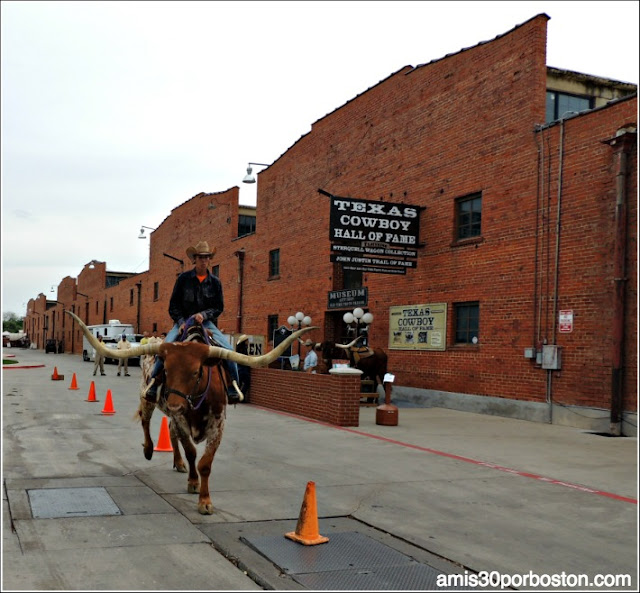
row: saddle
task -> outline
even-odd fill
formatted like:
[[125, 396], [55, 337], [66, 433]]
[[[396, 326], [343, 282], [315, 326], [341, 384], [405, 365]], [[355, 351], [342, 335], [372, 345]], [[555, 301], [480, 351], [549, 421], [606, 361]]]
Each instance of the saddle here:
[[212, 346], [223, 347], [213, 336], [212, 331], [207, 329], [201, 324], [197, 323], [191, 316], [187, 321], [181, 335], [177, 338], [176, 342], [191, 342], [191, 341], [203, 343]]
[[[199, 323], [191, 316], [184, 325], [183, 332], [174, 340], [177, 342], [190, 342], [201, 343], [212, 346], [223, 347], [213, 336], [212, 332]], [[163, 367], [155, 379], [157, 386], [157, 391], [161, 400], [165, 397], [165, 371]], [[223, 383], [227, 389], [230, 383], [228, 380], [225, 373], [221, 373]], [[153, 382], [152, 380], [149, 380], [145, 394], [149, 389]]]
[[352, 354], [356, 364], [360, 359], [364, 359], [369, 357], [373, 355], [374, 351], [370, 348], [365, 346], [351, 346], [349, 350]]

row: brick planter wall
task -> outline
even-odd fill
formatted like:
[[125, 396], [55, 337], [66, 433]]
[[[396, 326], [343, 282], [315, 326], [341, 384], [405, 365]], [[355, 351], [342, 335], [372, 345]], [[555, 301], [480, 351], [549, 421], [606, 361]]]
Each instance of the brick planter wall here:
[[311, 418], [339, 426], [359, 426], [360, 375], [333, 375], [315, 374], [266, 368], [251, 369], [251, 389], [248, 400], [250, 403]]

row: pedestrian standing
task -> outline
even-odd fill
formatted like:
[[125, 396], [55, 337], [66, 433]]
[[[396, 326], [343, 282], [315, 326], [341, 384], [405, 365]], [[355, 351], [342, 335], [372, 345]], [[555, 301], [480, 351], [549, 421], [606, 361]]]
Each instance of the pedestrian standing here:
[[[124, 366], [124, 376], [131, 376], [128, 372], [128, 358], [123, 359], [119, 359], [117, 376], [120, 376], [122, 367]], [[120, 340], [117, 345], [117, 350], [127, 350], [131, 348], [130, 342], [126, 339], [126, 335], [122, 334]]]
[[[98, 367], [102, 376], [105, 376], [104, 367], [104, 356], [98, 353], [94, 347], [94, 361], [95, 359], [94, 366], [93, 374], [95, 377]], [[103, 343], [102, 335], [98, 334], [97, 338], [100, 343]]]

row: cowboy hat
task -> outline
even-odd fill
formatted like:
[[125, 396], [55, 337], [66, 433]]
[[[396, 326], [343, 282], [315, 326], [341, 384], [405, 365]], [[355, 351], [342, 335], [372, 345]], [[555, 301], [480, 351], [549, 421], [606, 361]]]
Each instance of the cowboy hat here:
[[186, 251], [187, 255], [193, 263], [196, 255], [206, 255], [213, 256], [217, 250], [215, 248], [211, 249], [206, 241], [200, 241], [194, 246], [188, 247]]
[[314, 342], [309, 339], [308, 339], [304, 342], [304, 346], [314, 346], [315, 344], [315, 342]]

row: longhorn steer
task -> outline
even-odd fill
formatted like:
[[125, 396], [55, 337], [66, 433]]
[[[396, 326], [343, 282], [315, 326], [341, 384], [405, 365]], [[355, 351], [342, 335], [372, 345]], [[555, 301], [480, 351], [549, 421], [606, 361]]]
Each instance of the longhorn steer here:
[[[142, 422], [144, 437], [143, 449], [146, 459], [152, 459], [154, 445], [149, 432], [150, 420], [156, 405], [170, 418], [170, 432], [174, 453], [174, 467], [179, 471], [186, 471], [177, 446], [178, 441], [182, 444], [188, 465], [187, 491], [191, 493], [199, 492], [198, 511], [202, 514], [212, 514], [214, 509], [210, 498], [209, 481], [213, 459], [221, 441], [225, 422], [227, 397], [224, 380], [228, 381], [222, 360], [229, 359], [252, 368], [264, 367], [278, 358], [290, 344], [306, 332], [318, 328], [308, 327], [295, 332], [268, 354], [257, 356], [248, 356], [223, 348], [196, 342], [150, 343], [133, 347], [127, 350], [107, 350], [112, 358], [159, 355], [164, 361], [165, 383], [164, 398], [159, 392], [157, 403], [148, 402], [144, 397], [147, 386], [143, 386], [138, 414]], [[106, 350], [89, 331], [84, 323], [73, 312], [65, 311], [74, 318], [92, 345], [99, 352]], [[206, 440], [205, 449], [196, 467], [196, 444]]]
[[387, 355], [381, 348], [359, 347], [356, 344], [358, 340], [357, 338], [350, 343], [345, 345], [335, 343], [335, 347], [343, 350], [347, 353], [351, 366], [363, 371], [363, 378], [368, 377], [384, 387], [384, 376], [387, 372]]
[[341, 360], [345, 358], [345, 355], [343, 351], [336, 348], [334, 341], [324, 341], [320, 343], [322, 361], [324, 367], [327, 369], [322, 371], [326, 374], [333, 367], [333, 363], [334, 359], [339, 359]]

